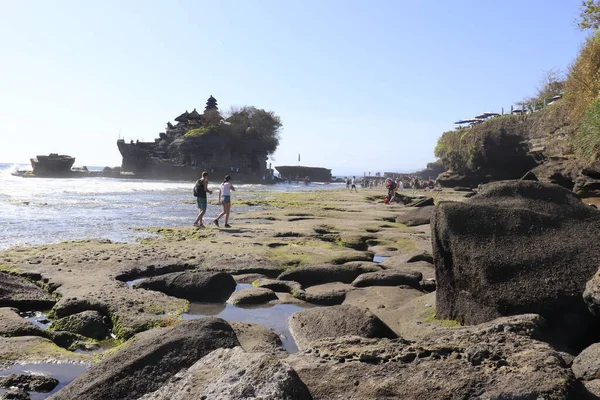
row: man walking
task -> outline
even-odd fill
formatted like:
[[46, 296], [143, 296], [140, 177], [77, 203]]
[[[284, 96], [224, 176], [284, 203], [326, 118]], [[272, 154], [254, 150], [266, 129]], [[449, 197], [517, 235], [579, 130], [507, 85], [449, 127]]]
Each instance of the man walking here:
[[351, 181], [351, 185], [350, 192], [353, 188], [354, 189], [356, 193], [357, 191], [357, 190], [355, 182], [355, 176], [353, 176]]
[[197, 199], [197, 205], [199, 210], [199, 214], [193, 225], [198, 228], [206, 228], [203, 224], [203, 217], [206, 212], [207, 206], [207, 197], [206, 193], [212, 194], [212, 191], [208, 190], [208, 179], [207, 181], [208, 172], [204, 171], [203, 170], [201, 179], [197, 181], [194, 187], [194, 195]]

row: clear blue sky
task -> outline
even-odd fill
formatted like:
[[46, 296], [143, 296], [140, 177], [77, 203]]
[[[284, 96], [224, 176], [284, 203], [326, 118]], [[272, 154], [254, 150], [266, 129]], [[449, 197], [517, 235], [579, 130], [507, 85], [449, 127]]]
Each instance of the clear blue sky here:
[[579, 0], [433, 1], [272, 0], [206, 1], [22, 1], [0, 0], [0, 138], [0, 162], [27, 162], [32, 155], [58, 152], [77, 156], [76, 165], [120, 166], [121, 158], [116, 145], [119, 132], [128, 139], [152, 140], [182, 111], [204, 107], [207, 96], [214, 95], [224, 111], [232, 106], [251, 105], [273, 111], [281, 117], [284, 125], [274, 165], [297, 164], [298, 152], [303, 165], [332, 167], [334, 174], [415, 170], [434, 160], [433, 147], [443, 131], [453, 128], [453, 122], [486, 111], [497, 111], [533, 94], [544, 72], [553, 68], [566, 70], [586, 37], [575, 26], [580, 4]]

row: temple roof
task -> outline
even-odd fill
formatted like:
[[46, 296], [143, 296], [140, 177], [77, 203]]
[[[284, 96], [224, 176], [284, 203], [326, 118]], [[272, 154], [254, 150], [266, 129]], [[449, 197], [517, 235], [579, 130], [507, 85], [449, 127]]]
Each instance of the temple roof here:
[[202, 119], [202, 116], [194, 109], [192, 112], [187, 115], [187, 119], [190, 120], [198, 120]]
[[178, 122], [182, 122], [186, 121], [189, 114], [187, 110], [184, 113], [174, 119], [174, 120]]

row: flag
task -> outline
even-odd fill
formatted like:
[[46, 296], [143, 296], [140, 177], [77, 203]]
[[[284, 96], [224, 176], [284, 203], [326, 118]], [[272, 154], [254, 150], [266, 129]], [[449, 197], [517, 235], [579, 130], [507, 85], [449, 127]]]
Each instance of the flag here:
[[298, 155], [298, 162], [300, 162], [300, 152]]

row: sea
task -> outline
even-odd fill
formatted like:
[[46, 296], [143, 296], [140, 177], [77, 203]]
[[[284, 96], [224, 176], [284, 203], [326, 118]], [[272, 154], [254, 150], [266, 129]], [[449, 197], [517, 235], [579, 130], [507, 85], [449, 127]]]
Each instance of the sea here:
[[[0, 163], [0, 250], [16, 246], [46, 244], [72, 240], [103, 238], [117, 242], [134, 243], [147, 234], [139, 228], [191, 226], [197, 215], [196, 201], [192, 194], [193, 181], [165, 181], [111, 178], [26, 178], [12, 175], [18, 170], [32, 169], [29, 165], [21, 164]], [[336, 183], [328, 184], [280, 183], [273, 185], [235, 184], [236, 190], [232, 197], [232, 224], [236, 224], [236, 211], [252, 211], [256, 207], [236, 206], [235, 200], [249, 200], [274, 192], [293, 192], [341, 189], [345, 185]], [[205, 224], [215, 218], [222, 208], [210, 204], [218, 195], [209, 195], [209, 207], [204, 217]], [[221, 182], [216, 180], [208, 183], [210, 188], [217, 188]], [[89, 170], [101, 170], [103, 167], [88, 167]]]

